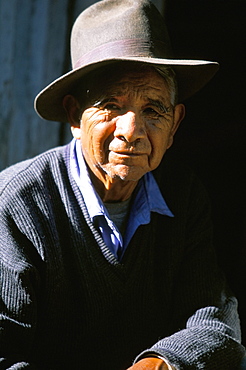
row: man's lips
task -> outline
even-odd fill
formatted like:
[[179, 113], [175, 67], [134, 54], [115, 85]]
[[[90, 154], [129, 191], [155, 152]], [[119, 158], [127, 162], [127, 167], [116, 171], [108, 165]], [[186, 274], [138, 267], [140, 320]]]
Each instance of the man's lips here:
[[145, 155], [149, 155], [145, 152], [141, 152], [137, 151], [138, 152], [124, 151], [118, 151], [110, 150], [110, 154], [111, 153], [118, 156], [125, 157], [136, 157]]
[[148, 155], [150, 154], [147, 149], [148, 148], [138, 148], [134, 147], [126, 148], [118, 148], [111, 146], [113, 147], [109, 147], [109, 152], [124, 156], [135, 156]]

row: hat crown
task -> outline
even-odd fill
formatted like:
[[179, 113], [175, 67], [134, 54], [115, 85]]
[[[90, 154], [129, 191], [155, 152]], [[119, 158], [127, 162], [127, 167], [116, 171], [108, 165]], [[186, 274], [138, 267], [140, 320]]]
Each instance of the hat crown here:
[[93, 62], [94, 59], [100, 59], [100, 54], [102, 59], [109, 58], [126, 57], [135, 57], [139, 56], [143, 57], [172, 58], [171, 47], [167, 29], [162, 17], [154, 5], [149, 0], [103, 0], [94, 4], [81, 13], [76, 20], [73, 27], [71, 35], [71, 56], [73, 68], [78, 68], [89, 62]]
[[65, 95], [70, 94], [78, 83], [83, 84], [86, 75], [109, 64], [114, 68], [114, 63], [131, 62], [144, 63], [159, 69], [170, 67], [174, 70], [178, 83], [179, 101], [183, 101], [197, 92], [211, 79], [218, 69], [218, 63], [204, 60], [189, 60], [175, 59], [172, 54], [170, 41], [164, 19], [154, 5], [148, 0], [102, 0], [92, 5], [80, 14], [74, 24], [71, 35], [71, 48], [72, 70], [68, 72], [51, 83], [38, 94], [35, 99], [35, 108], [39, 115], [48, 120], [67, 122], [67, 116], [62, 103]]

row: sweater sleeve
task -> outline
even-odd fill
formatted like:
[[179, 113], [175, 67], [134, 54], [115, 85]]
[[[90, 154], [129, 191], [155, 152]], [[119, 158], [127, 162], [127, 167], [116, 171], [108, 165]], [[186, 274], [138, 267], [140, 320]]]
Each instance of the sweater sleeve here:
[[[61, 155], [63, 148], [57, 148], [42, 154], [36, 158], [19, 163], [4, 170], [0, 175], [0, 370], [7, 369], [41, 369], [54, 367], [48, 362], [58, 357], [53, 355], [51, 346], [39, 345], [51, 339], [45, 332], [44, 325], [49, 326], [46, 307], [47, 287], [47, 255], [44, 248], [48, 244], [54, 246], [54, 220], [49, 217], [49, 207], [52, 198], [57, 192], [57, 183], [63, 184], [59, 170], [61, 165], [63, 171], [64, 167]], [[52, 277], [58, 276], [53, 270], [51, 279], [56, 286], [60, 285]], [[57, 298], [50, 294], [50, 301], [57, 303]], [[60, 218], [58, 201], [55, 205]], [[56, 169], [54, 175], [52, 171], [52, 164]], [[51, 253], [53, 258], [56, 258], [55, 253]], [[44, 339], [41, 338], [42, 329]], [[40, 365], [45, 361], [45, 365]]]
[[236, 300], [232, 298], [220, 309], [213, 307], [206, 307], [195, 312], [193, 316], [188, 319], [186, 328], [175, 333], [169, 337], [162, 339], [149, 349], [143, 352], [135, 361], [139, 361], [142, 357], [160, 356], [165, 359], [177, 369], [231, 369], [238, 369], [244, 354], [244, 350], [237, 339], [233, 337], [231, 327], [236, 324], [237, 319], [233, 316], [236, 311]]
[[[39, 260], [40, 258], [34, 249], [30, 241], [20, 230], [14, 221], [11, 215], [11, 210], [8, 210], [8, 204], [4, 200], [1, 202], [0, 217], [0, 370], [9, 369], [13, 370], [22, 369], [37, 369], [31, 362], [32, 344], [36, 329], [37, 313], [37, 293], [40, 288], [40, 281], [36, 266], [34, 269], [33, 259]], [[16, 214], [15, 217], [21, 219], [21, 215]]]
[[171, 335], [160, 340], [137, 357], [136, 362], [147, 356], [161, 356], [177, 369], [237, 369], [245, 353], [245, 349], [240, 343], [241, 339], [240, 326], [237, 310], [237, 301], [226, 285], [224, 277], [218, 267], [212, 241], [212, 232], [210, 212], [210, 203], [202, 185], [195, 178], [191, 187], [187, 211], [185, 230], [185, 246], [177, 276], [174, 292], [175, 297], [172, 308], [173, 313], [172, 320], [178, 322], [180, 329]]
[[[0, 262], [1, 288], [0, 313], [0, 369], [36, 369], [30, 358], [31, 350], [36, 327], [37, 305], [37, 298], [35, 292], [37, 288], [38, 281], [36, 273], [30, 264], [26, 259], [19, 246], [14, 249], [11, 247], [19, 242], [13, 240], [13, 236], [10, 232], [6, 239], [6, 231], [1, 221], [0, 232], [1, 254]], [[28, 247], [28, 241], [26, 241], [25, 247]]]

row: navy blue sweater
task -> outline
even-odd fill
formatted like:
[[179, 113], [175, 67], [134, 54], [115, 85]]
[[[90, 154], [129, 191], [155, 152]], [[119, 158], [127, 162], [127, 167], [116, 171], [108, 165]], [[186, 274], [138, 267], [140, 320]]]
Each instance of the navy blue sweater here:
[[17, 164], [2, 172], [0, 176], [0, 262], [1, 274], [0, 369], [49, 369], [124, 370], [139, 358], [155, 353], [165, 357], [179, 369], [236, 369], [245, 350], [240, 344], [240, 333], [236, 299], [227, 290], [223, 277], [218, 269], [212, 244], [212, 231], [207, 198], [201, 185], [191, 173], [173, 164], [163, 163], [155, 174], [158, 183], [168, 205], [176, 217], [170, 218], [153, 212], [150, 224], [139, 227], [129, 245], [121, 263], [117, 262], [90, 221], [81, 193], [70, 174], [68, 157], [69, 145], [51, 150], [33, 159]]

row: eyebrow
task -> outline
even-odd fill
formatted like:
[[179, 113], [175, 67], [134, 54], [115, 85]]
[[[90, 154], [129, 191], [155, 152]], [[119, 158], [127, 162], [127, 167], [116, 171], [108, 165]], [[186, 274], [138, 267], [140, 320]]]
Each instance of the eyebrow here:
[[[108, 102], [117, 102], [117, 98], [115, 98], [116, 94], [114, 94], [112, 95], [107, 97], [103, 96], [101, 98], [95, 99], [97, 100], [93, 103], [92, 101], [92, 106], [97, 107], [99, 107], [104, 104]], [[170, 108], [171, 107], [166, 107], [160, 100], [150, 99], [152, 98], [147, 98], [147, 104], [150, 104], [154, 106], [160, 110], [161, 112], [165, 113], [169, 112]]]
[[95, 107], [96, 107], [100, 106], [110, 101], [111, 102], [117, 102], [117, 99], [112, 96], [105, 98], [104, 97], [96, 99], [94, 103], [91, 104]]
[[170, 107], [166, 107], [160, 100], [156, 100], [148, 98], [148, 102], [152, 105], [158, 108], [158, 110], [159, 108], [161, 112], [166, 113], [168, 112]]

